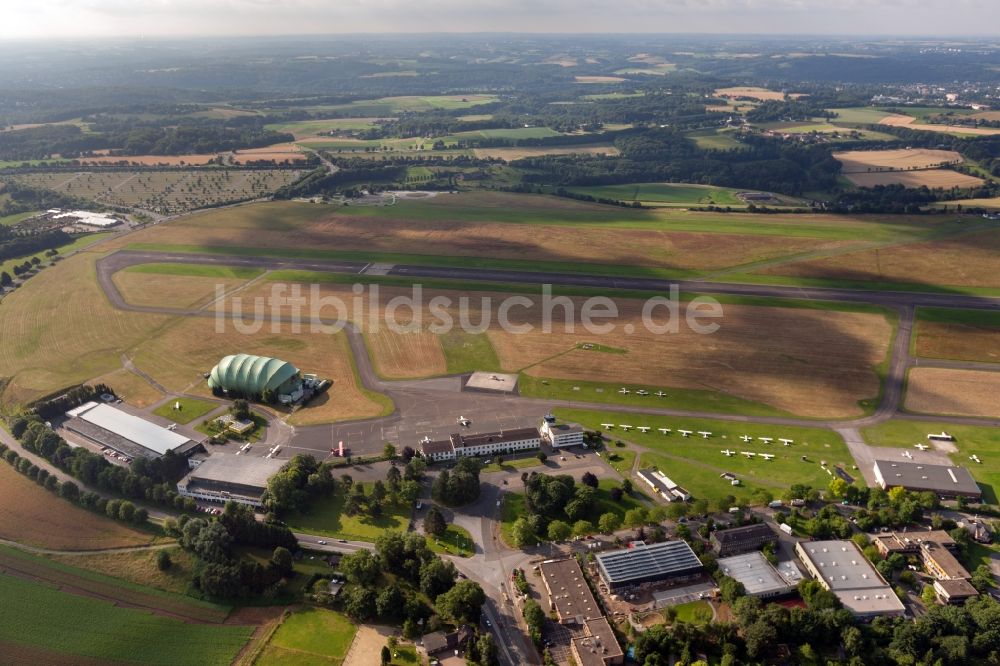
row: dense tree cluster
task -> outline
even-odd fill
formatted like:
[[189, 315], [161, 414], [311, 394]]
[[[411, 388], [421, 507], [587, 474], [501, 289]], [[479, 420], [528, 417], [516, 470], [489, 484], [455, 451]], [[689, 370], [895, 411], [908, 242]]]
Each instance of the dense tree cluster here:
[[437, 501], [450, 506], [456, 506], [466, 504], [473, 501], [479, 497], [480, 489], [479, 473], [481, 465], [477, 459], [470, 457], [462, 457], [452, 470], [442, 470], [435, 480], [432, 486], [432, 497]]
[[297, 454], [282, 469], [268, 480], [267, 488], [262, 499], [263, 505], [268, 511], [278, 514], [305, 509], [315, 498], [331, 496], [335, 489], [335, 483], [329, 466], [320, 464], [311, 455]]

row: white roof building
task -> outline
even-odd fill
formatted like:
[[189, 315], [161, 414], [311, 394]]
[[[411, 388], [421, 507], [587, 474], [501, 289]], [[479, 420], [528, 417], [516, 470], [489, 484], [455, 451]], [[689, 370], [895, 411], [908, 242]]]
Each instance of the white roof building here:
[[66, 424], [67, 429], [77, 433], [103, 446], [109, 447], [129, 456], [159, 457], [170, 451], [186, 454], [197, 445], [187, 437], [110, 405], [96, 402], [89, 402], [67, 413], [70, 419]]

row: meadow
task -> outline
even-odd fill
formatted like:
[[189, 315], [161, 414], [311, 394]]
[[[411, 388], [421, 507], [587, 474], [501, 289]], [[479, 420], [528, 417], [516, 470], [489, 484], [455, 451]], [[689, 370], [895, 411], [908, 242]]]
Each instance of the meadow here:
[[287, 615], [270, 639], [255, 663], [263, 666], [298, 663], [319, 663], [342, 664], [353, 641], [358, 627], [341, 613], [320, 608], [303, 608]]
[[627, 202], [637, 202], [647, 206], [680, 206], [703, 205], [729, 206], [743, 208], [747, 205], [736, 196], [737, 189], [687, 184], [659, 183], [637, 183], [631, 184], [568, 188], [572, 193]]
[[152, 413], [180, 424], [187, 424], [221, 407], [219, 403], [182, 397], [169, 400]]
[[117, 607], [105, 601], [65, 593], [41, 584], [0, 574], [0, 596], [5, 600], [0, 606], [0, 640], [5, 641], [5, 659], [12, 659], [23, 648], [37, 660], [39, 650], [54, 660], [91, 659], [106, 662], [138, 662], [171, 666], [218, 664], [229, 664], [249, 638], [252, 627], [192, 624], [138, 610]]
[[[604, 437], [636, 445], [644, 450], [634, 449], [640, 456], [639, 467], [656, 466], [696, 498], [714, 500], [730, 495], [747, 500], [759, 488], [779, 497], [791, 484], [804, 483], [820, 489], [825, 488], [832, 477], [823, 470], [819, 462], [841, 466], [850, 476], [861, 477], [853, 470], [854, 462], [841, 437], [833, 431], [824, 429], [769, 425], [715, 420], [617, 413], [610, 408], [606, 411], [567, 409], [556, 409], [556, 415], [562, 419], [579, 423], [592, 430], [603, 431]], [[627, 432], [618, 427], [605, 431], [601, 423], [626, 424], [653, 428], [646, 434], [633, 429]], [[677, 433], [678, 429], [713, 432], [707, 441], [695, 433], [686, 439]], [[772, 454], [776, 457], [769, 461], [756, 457], [750, 459], [740, 455], [741, 451]], [[741, 486], [733, 486], [719, 475], [730, 471], [741, 480]], [[793, 439], [795, 443], [786, 447], [776, 441], [781, 437]], [[605, 450], [609, 454], [621, 451], [611, 444]], [[772, 443], [760, 442], [759, 437], [775, 437]], [[740, 441], [743, 434], [756, 438], [751, 442]], [[671, 428], [667, 436], [658, 431], [660, 427]], [[721, 450], [733, 450], [735, 455], [728, 457]]]
[[[287, 515], [284, 519], [293, 531], [300, 531], [342, 539], [372, 542], [380, 535], [388, 530], [406, 531], [413, 507], [397, 505], [384, 507], [382, 515], [376, 518], [361, 515], [349, 517], [344, 511], [346, 498], [341, 485], [338, 490], [333, 496], [315, 502], [308, 513], [299, 512]], [[371, 489], [371, 483], [358, 483], [366, 488], [366, 495]]]
[[[72, 253], [85, 249], [90, 246], [112, 236], [114, 232], [97, 232], [93, 233], [81, 234], [75, 237], [71, 243], [57, 248], [59, 252], [59, 262], [64, 257]], [[41, 263], [40, 266], [44, 267], [53, 260], [51, 257], [47, 257], [44, 252], [39, 252], [34, 254], [22, 256], [15, 259], [10, 259], [6, 261], [0, 261], [0, 272], [5, 272], [12, 273], [13, 267], [22, 264], [26, 261], [31, 261], [37, 257]]]

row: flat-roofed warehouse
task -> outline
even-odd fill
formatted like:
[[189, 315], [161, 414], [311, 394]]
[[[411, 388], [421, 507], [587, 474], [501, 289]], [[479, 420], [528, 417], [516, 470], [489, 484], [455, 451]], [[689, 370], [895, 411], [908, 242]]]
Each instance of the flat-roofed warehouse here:
[[550, 608], [556, 612], [557, 619], [560, 624], [572, 624], [583, 625], [587, 620], [601, 619], [603, 615], [578, 563], [574, 558], [558, 560], [550, 560], [542, 562], [539, 567], [546, 590], [549, 596]]
[[68, 412], [64, 428], [101, 446], [112, 449], [130, 458], [143, 457], [151, 459], [158, 458], [169, 452], [184, 456], [189, 455], [201, 445], [187, 437], [110, 405], [96, 402], [89, 402]]
[[800, 542], [796, 544], [796, 553], [809, 572], [823, 587], [836, 595], [845, 608], [861, 619], [869, 619], [879, 616], [901, 616], [906, 611], [902, 603], [891, 588], [853, 542], [845, 539], [824, 541]]
[[233, 501], [258, 507], [262, 504], [261, 500], [267, 486], [268, 479], [280, 470], [286, 461], [270, 458], [232, 455], [217, 453], [206, 458], [177, 484], [179, 495], [202, 500], [218, 502]]
[[875, 460], [874, 473], [877, 484], [884, 489], [895, 487], [903, 487], [911, 491], [931, 491], [943, 496], [954, 497], [962, 496], [977, 500], [981, 499], [982, 491], [966, 468], [959, 466], [883, 460]]
[[647, 583], [666, 581], [681, 581], [700, 575], [703, 570], [703, 565], [686, 541], [677, 540], [650, 544], [641, 541], [633, 542], [629, 548], [597, 554], [596, 559], [601, 577], [610, 590], [617, 591]]
[[743, 584], [747, 595], [754, 596], [764, 599], [790, 594], [796, 591], [798, 582], [802, 575], [792, 563], [786, 562], [784, 571], [775, 567], [760, 552], [751, 552], [729, 557], [720, 558], [718, 562], [719, 570], [726, 575]]

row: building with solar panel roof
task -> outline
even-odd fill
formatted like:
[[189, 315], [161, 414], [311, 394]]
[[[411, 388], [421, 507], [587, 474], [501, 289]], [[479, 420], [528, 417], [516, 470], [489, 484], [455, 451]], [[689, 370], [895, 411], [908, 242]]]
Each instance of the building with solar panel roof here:
[[703, 565], [691, 548], [685, 541], [678, 540], [649, 544], [640, 541], [632, 542], [628, 548], [597, 554], [596, 559], [601, 578], [611, 591], [616, 592], [649, 583], [672, 582], [679, 582], [700, 576], [703, 571]]

